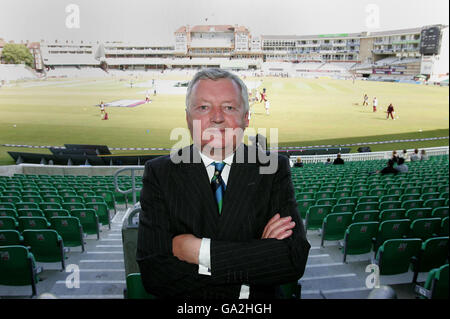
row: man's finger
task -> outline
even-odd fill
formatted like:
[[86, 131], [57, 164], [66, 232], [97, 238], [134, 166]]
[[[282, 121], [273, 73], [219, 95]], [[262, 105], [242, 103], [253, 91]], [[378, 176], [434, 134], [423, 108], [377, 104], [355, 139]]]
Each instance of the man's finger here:
[[292, 218], [290, 217], [292, 216], [286, 216], [288, 217], [281, 218], [267, 226], [267, 228], [265, 232], [264, 233], [264, 237], [262, 238], [268, 238], [272, 237], [270, 235], [273, 231], [279, 227], [283, 226], [285, 224], [290, 222]]
[[268, 238], [276, 238], [282, 233], [295, 227], [295, 222], [288, 222], [290, 223], [283, 224], [276, 228], [271, 231], [273, 232], [268, 233]]
[[266, 234], [268, 228], [271, 224], [279, 219], [280, 219], [280, 215], [278, 213], [276, 214], [269, 220], [264, 229], [263, 232], [263, 233], [262, 237], [263, 239]]

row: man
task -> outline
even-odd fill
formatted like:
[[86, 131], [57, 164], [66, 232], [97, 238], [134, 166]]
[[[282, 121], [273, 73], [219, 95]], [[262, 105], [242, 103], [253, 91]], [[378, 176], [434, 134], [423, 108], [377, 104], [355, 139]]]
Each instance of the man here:
[[[242, 144], [243, 131], [248, 125], [248, 94], [244, 83], [235, 75], [219, 69], [206, 69], [197, 73], [189, 84], [186, 97], [186, 119], [194, 144], [180, 150], [169, 157], [160, 157], [146, 163], [140, 200], [142, 209], [139, 224], [137, 258], [145, 289], [150, 293], [160, 297], [191, 298], [276, 298], [281, 284], [296, 282], [303, 275], [310, 246], [306, 238], [303, 223], [299, 216], [290, 174], [289, 161], [285, 156], [275, 156], [279, 163], [274, 173], [260, 174], [263, 163], [249, 160], [252, 148]], [[238, 133], [231, 136], [225, 133], [231, 129]]]
[[344, 164], [344, 161], [341, 157], [341, 155], [342, 154], [338, 153], [336, 158], [333, 162], [333, 165], [340, 165]]
[[376, 97], [374, 97], [373, 102], [373, 112], [376, 112], [377, 110], [377, 108], [378, 102]]
[[403, 173], [407, 173], [408, 171], [408, 167], [405, 163], [405, 159], [402, 157], [401, 156], [398, 160], [398, 163], [396, 167], [395, 168], [398, 172]]
[[366, 94], [364, 94], [363, 106], [369, 105], [368, 102], [368, 95]]
[[386, 120], [387, 118], [388, 120], [390, 115], [392, 119], [395, 120], [394, 115], [394, 108], [392, 104], [392, 103], [388, 106], [387, 111], [387, 117]]
[[420, 160], [419, 151], [418, 149], [415, 149], [413, 154], [410, 156], [410, 160], [411, 162], [418, 161]]

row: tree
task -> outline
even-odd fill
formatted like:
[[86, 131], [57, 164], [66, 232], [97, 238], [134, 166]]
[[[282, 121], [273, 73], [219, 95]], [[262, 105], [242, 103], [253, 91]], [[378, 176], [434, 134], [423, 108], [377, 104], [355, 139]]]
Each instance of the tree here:
[[4, 45], [1, 58], [6, 64], [20, 64], [25, 63], [28, 67], [33, 67], [34, 59], [32, 55], [26, 46], [22, 44], [13, 44], [9, 43]]

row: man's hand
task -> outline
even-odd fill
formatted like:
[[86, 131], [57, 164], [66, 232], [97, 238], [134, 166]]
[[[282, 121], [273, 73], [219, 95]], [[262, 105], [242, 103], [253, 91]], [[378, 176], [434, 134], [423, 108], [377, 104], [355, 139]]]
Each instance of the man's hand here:
[[184, 234], [176, 236], [172, 239], [172, 251], [174, 256], [183, 261], [194, 264], [199, 264], [199, 254], [201, 243], [201, 239], [196, 237], [191, 234]]
[[280, 219], [280, 215], [278, 213], [271, 218], [265, 227], [262, 235], [262, 239], [273, 238], [280, 240], [287, 238], [293, 234], [291, 229], [295, 227], [295, 222], [291, 221], [293, 217], [289, 216]]

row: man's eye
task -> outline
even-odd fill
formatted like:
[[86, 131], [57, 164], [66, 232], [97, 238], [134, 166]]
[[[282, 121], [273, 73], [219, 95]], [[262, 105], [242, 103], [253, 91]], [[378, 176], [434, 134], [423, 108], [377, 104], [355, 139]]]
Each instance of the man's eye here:
[[207, 110], [208, 108], [208, 106], [204, 105], [200, 106], [200, 109], [203, 110]]
[[229, 111], [231, 111], [235, 108], [232, 106], [225, 106], [225, 109]]

